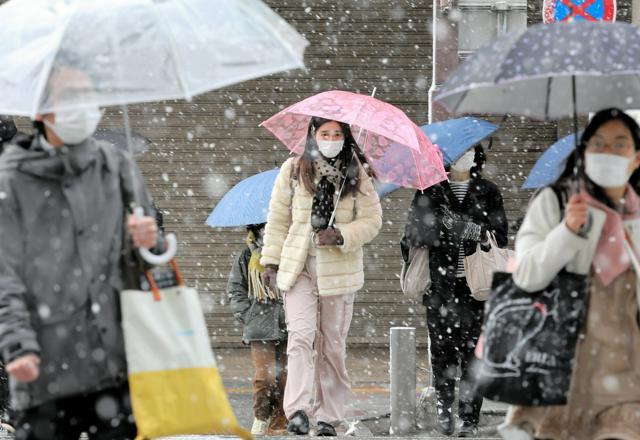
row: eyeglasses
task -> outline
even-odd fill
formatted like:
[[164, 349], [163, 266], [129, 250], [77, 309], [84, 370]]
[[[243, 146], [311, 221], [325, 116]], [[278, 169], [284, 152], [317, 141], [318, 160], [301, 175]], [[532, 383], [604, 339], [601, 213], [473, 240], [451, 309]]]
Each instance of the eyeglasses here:
[[608, 147], [608, 150], [614, 153], [623, 153], [628, 151], [634, 148], [632, 141], [625, 140], [621, 140], [610, 143], [605, 142], [599, 139], [590, 139], [586, 144], [587, 149], [592, 151], [599, 152], [605, 151]]

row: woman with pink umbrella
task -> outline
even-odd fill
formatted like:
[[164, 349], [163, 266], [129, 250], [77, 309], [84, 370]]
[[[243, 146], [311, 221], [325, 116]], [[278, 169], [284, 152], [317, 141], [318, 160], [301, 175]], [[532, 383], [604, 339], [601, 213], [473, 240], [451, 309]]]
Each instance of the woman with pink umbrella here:
[[[359, 151], [348, 124], [313, 117], [309, 125], [305, 148], [302, 156], [287, 160], [282, 166], [272, 194], [261, 262], [265, 267], [263, 278], [266, 285], [276, 285], [283, 292], [287, 327], [289, 334], [288, 357], [288, 380], [284, 397], [284, 410], [289, 420], [288, 432], [303, 435], [309, 432], [309, 417], [317, 420], [317, 435], [336, 436], [334, 424], [343, 421], [345, 407], [350, 395], [350, 387], [346, 366], [346, 339], [352, 317], [355, 292], [363, 287], [364, 279], [362, 246], [377, 237], [382, 223], [381, 205], [369, 174], [366, 160]], [[312, 391], [315, 387], [315, 404], [311, 403]]]
[[[293, 434], [303, 435], [309, 433], [310, 419], [317, 421], [317, 436], [336, 436], [335, 425], [345, 419], [345, 407], [351, 392], [345, 364], [347, 336], [352, 318], [355, 293], [364, 286], [363, 246], [378, 235], [382, 222], [382, 209], [372, 181], [373, 174], [383, 182], [422, 189], [446, 179], [440, 154], [420, 129], [399, 109], [374, 98], [342, 91], [329, 91], [311, 97], [289, 107], [262, 124], [284, 143], [297, 157], [287, 160], [282, 167], [273, 190], [265, 234], [261, 263], [266, 267], [263, 276], [266, 285], [276, 285], [283, 293], [288, 334], [288, 378], [284, 399], [284, 410], [289, 420], [288, 431]], [[311, 402], [315, 387], [315, 402]]]

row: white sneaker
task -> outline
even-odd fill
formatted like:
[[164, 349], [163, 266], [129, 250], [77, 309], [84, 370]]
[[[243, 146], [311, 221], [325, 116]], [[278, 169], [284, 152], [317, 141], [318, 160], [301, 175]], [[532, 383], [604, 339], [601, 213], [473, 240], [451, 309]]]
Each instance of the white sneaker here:
[[251, 434], [254, 435], [266, 435], [269, 423], [269, 419], [265, 421], [254, 418], [253, 427], [252, 425]]

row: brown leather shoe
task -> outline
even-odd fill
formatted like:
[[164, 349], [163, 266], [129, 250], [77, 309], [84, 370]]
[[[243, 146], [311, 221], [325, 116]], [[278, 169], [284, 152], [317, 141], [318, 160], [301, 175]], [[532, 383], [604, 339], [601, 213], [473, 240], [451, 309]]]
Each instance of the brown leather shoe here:
[[272, 436], [273, 435], [278, 435], [286, 433], [287, 429], [288, 421], [284, 413], [280, 415], [276, 415], [272, 416], [270, 424], [268, 428], [268, 432], [273, 432]]
[[268, 428], [266, 436], [284, 436], [288, 434], [288, 432], [286, 428], [282, 429], [278, 429]]

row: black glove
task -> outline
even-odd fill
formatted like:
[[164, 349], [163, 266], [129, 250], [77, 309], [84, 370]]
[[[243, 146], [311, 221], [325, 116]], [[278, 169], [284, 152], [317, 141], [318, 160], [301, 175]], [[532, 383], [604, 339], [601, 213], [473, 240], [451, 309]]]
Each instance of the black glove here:
[[459, 237], [463, 240], [475, 241], [477, 242], [482, 241], [482, 227], [478, 224], [471, 222], [459, 222], [456, 226], [458, 233]]
[[456, 213], [450, 210], [448, 207], [444, 206], [442, 209], [442, 223], [445, 228], [450, 230], [454, 228], [457, 223], [461, 222], [461, 217]]
[[471, 222], [463, 221], [460, 215], [452, 211], [447, 207], [442, 207], [442, 225], [461, 240], [477, 241], [478, 242], [482, 240], [486, 233], [483, 234], [483, 229], [481, 225]]

